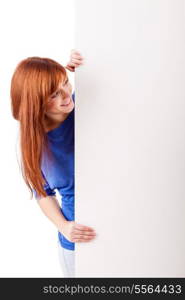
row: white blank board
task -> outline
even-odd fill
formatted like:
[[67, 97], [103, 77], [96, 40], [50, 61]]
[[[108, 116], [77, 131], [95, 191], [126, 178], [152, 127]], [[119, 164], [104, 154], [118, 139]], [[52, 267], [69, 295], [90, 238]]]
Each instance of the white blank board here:
[[185, 271], [185, 0], [163, 0], [78, 0], [76, 4], [76, 47], [85, 58], [85, 64], [76, 70], [75, 81], [76, 99], [75, 122], [75, 212], [77, 223], [91, 226], [97, 231], [97, 239], [88, 243], [76, 243], [76, 277], [185, 277]]

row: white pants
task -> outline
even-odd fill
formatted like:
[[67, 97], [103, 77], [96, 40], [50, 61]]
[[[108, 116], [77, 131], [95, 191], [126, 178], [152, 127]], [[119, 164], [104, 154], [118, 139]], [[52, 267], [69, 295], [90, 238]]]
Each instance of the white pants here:
[[64, 277], [75, 277], [75, 251], [73, 250], [69, 250], [62, 247], [59, 241], [58, 242], [58, 249], [59, 259], [62, 270]]

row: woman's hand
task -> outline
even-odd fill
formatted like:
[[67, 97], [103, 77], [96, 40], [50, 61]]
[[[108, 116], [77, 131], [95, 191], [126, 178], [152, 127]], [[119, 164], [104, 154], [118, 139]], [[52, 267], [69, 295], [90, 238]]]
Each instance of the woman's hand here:
[[63, 229], [62, 227], [61, 233], [71, 242], [75, 242], [73, 243], [80, 242], [88, 242], [95, 238], [96, 234], [95, 231], [91, 227], [79, 224], [74, 221], [68, 221], [63, 224]]
[[84, 60], [84, 59], [81, 55], [76, 49], [72, 49], [71, 52], [70, 59], [65, 68], [69, 70], [70, 71], [74, 72], [76, 67], [78, 67], [83, 64]]

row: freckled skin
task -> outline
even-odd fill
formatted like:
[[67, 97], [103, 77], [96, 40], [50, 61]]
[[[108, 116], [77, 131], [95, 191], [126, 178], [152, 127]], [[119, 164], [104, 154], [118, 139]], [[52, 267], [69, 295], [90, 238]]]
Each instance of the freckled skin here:
[[[46, 106], [45, 123], [45, 128], [46, 132], [53, 129], [57, 127], [66, 119], [68, 115], [74, 108], [74, 103], [72, 99], [72, 86], [69, 81], [67, 82], [61, 82], [58, 87], [58, 88], [48, 99], [47, 108]], [[64, 105], [68, 104], [69, 102], [69, 105], [65, 107], [60, 105]]]

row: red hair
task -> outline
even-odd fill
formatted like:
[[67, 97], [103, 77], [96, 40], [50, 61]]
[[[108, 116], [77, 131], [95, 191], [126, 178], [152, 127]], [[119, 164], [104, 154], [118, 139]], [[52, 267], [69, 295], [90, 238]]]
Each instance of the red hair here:
[[42, 151], [47, 151], [51, 159], [51, 152], [49, 151], [47, 135], [45, 129], [45, 114], [48, 97], [57, 90], [60, 81], [64, 82], [67, 77], [67, 72], [65, 68], [54, 60], [48, 58], [34, 57], [29, 57], [21, 61], [17, 66], [12, 77], [11, 84], [11, 106], [13, 117], [20, 122], [20, 142], [21, 164], [21, 169], [23, 177], [31, 193], [31, 197], [33, 197], [32, 187], [36, 191], [39, 196], [47, 196], [47, 195], [43, 187], [45, 181], [42, 175], [41, 168]]

